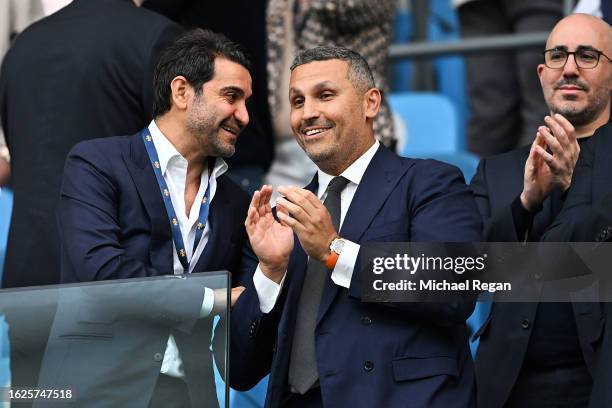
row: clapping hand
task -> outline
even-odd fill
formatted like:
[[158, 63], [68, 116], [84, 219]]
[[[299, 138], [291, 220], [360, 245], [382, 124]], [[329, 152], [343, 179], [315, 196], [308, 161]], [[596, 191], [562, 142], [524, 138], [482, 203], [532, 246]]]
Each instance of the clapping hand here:
[[557, 187], [564, 191], [570, 186], [574, 170], [580, 150], [575, 134], [574, 128], [568, 120], [558, 113], [554, 115], [545, 117], [546, 126], [539, 127], [535, 140], [532, 145], [528, 159], [525, 166], [524, 181], [524, 188], [520, 198], [524, 208], [532, 210], [538, 207], [550, 194], [553, 188]]
[[293, 238], [293, 232], [291, 228], [285, 224], [279, 222], [273, 217], [270, 201], [272, 193], [272, 186], [264, 185], [261, 189], [255, 192], [248, 210], [245, 226], [247, 231], [252, 248], [260, 262], [259, 266], [263, 273], [270, 279], [278, 283], [282, 280], [287, 268], [289, 257], [294, 245]]
[[278, 215], [279, 219], [285, 224], [292, 228], [298, 237], [303, 248], [309, 256], [318, 260], [324, 263], [330, 252], [329, 247], [332, 240], [338, 235], [333, 224], [330, 214], [323, 204], [316, 195], [309, 191], [301, 188], [293, 187], [279, 187], [279, 192], [285, 196], [277, 200], [277, 209], [284, 209]]

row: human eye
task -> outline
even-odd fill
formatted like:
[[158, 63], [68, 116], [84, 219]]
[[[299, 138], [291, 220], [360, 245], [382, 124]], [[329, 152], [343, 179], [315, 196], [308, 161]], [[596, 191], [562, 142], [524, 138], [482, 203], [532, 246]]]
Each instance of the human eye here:
[[581, 50], [583, 51], [579, 51], [578, 55], [579, 59], [585, 62], [589, 62], [591, 63], [597, 60], [599, 56], [599, 55], [596, 51], [590, 50]]
[[333, 92], [329, 91], [323, 91], [320, 95], [320, 99], [326, 101], [324, 100], [329, 100], [333, 98], [334, 94]]
[[304, 102], [304, 98], [300, 96], [292, 98], [291, 103], [293, 107], [298, 108], [302, 106]]
[[549, 53], [549, 59], [552, 61], [560, 61], [564, 60], [567, 56], [567, 52], [563, 50], [551, 50]]

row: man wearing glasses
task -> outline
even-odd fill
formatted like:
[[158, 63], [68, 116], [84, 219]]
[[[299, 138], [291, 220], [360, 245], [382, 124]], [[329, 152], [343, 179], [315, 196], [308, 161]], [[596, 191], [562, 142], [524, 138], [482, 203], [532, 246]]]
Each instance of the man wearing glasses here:
[[[570, 185], [582, 143], [609, 120], [612, 83], [612, 28], [599, 18], [576, 13], [561, 20], [550, 33], [543, 56], [543, 63], [536, 68], [550, 113], [538, 129], [534, 129], [535, 139], [531, 145], [503, 154], [483, 159], [471, 184], [484, 222], [484, 237], [491, 242], [515, 242], [538, 241], [562, 208], [566, 193]], [[494, 303], [488, 319], [478, 332], [480, 345], [476, 359], [478, 405], [489, 408], [506, 407], [587, 407], [590, 395], [601, 329], [602, 312], [599, 304], [574, 304], [566, 303]]]

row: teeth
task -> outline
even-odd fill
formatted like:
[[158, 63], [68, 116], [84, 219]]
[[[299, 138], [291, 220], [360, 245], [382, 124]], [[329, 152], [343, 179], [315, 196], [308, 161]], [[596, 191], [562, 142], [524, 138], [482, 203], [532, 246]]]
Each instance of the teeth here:
[[223, 129], [233, 134], [234, 134], [237, 132], [233, 129], [228, 127], [222, 126], [222, 130]]
[[326, 130], [327, 129], [319, 128], [317, 129], [311, 129], [305, 132], [305, 134], [309, 136], [312, 135], [320, 133]]

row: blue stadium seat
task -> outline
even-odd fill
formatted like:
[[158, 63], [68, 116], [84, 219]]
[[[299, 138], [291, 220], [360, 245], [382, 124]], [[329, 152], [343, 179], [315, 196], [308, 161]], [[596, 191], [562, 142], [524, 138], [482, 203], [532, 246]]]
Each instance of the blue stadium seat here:
[[480, 339], [476, 334], [480, 330], [487, 320], [491, 312], [493, 303], [491, 301], [481, 300], [476, 303], [474, 311], [470, 317], [466, 321], [469, 330], [470, 336], [469, 344], [470, 346], [472, 356], [475, 360], [476, 357]]
[[[13, 199], [12, 190], [5, 188], [0, 188], [0, 280], [1, 280], [4, 262], [10, 219], [12, 211]], [[0, 316], [0, 387], [4, 387], [9, 385], [10, 377], [10, 346], [8, 336], [8, 326], [3, 316]]]
[[8, 233], [12, 210], [13, 200], [12, 190], [5, 188], [0, 188], [0, 280], [2, 276]]
[[399, 151], [401, 155], [414, 157], [432, 153], [454, 153], [458, 151], [458, 126], [455, 108], [447, 97], [437, 93], [423, 92], [409, 92], [405, 93], [391, 93], [388, 98], [392, 111], [400, 117], [400, 125], [397, 130], [399, 141]]
[[[466, 70], [463, 57], [459, 55], [437, 57], [432, 59], [433, 68], [435, 73], [436, 90], [449, 97], [456, 109], [459, 126], [459, 147], [465, 147], [465, 132], [467, 120], [469, 113], [467, 100], [466, 79]], [[430, 0], [429, 5], [429, 16], [427, 24], [427, 31], [428, 40], [434, 42], [441, 42], [454, 41], [460, 39], [459, 24], [457, 13], [448, 0]], [[408, 0], [398, 0], [396, 10], [394, 29], [394, 43], [404, 44], [412, 41], [413, 31], [412, 16]], [[394, 63], [390, 72], [390, 85], [393, 92], [405, 92], [411, 90], [412, 60], [402, 60]]]
[[448, 98], [442, 94], [426, 92], [398, 93], [389, 95], [389, 102], [396, 119], [396, 133], [399, 139], [398, 150], [401, 155], [406, 157], [431, 158], [446, 162], [455, 165], [461, 169], [467, 182], [471, 179], [477, 168], [478, 158], [473, 155], [462, 150], [457, 114], [454, 106]]

